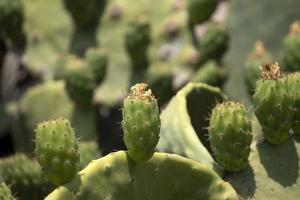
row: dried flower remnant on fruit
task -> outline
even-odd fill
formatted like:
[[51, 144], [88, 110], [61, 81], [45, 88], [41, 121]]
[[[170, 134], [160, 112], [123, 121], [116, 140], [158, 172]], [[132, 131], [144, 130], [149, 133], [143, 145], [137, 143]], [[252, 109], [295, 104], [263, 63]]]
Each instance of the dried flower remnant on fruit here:
[[267, 80], [275, 80], [279, 78], [280, 76], [280, 68], [278, 64], [279, 63], [274, 63], [276, 64], [266, 64], [262, 66], [262, 71], [261, 75], [262, 79]]

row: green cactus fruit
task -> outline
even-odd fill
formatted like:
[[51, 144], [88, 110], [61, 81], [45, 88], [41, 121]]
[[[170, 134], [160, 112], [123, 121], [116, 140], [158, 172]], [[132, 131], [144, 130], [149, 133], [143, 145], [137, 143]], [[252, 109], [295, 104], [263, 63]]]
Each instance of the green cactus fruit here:
[[69, 71], [70, 71], [74, 70], [79, 69], [85, 66], [85, 61], [77, 56], [72, 54], [67, 54], [69, 55], [64, 55], [59, 58], [56, 64], [55, 73], [55, 78], [58, 79], [63, 79]]
[[96, 83], [99, 84], [102, 82], [106, 74], [106, 71], [108, 63], [108, 59], [106, 50], [101, 48], [89, 48], [86, 52], [85, 56], [85, 60], [88, 66], [89, 67], [91, 68], [95, 76]]
[[0, 200], [15, 200], [15, 199], [12, 194], [10, 188], [3, 182], [1, 183], [0, 184]]
[[103, 199], [124, 200], [128, 199], [135, 200], [198, 200], [202, 199], [209, 200], [238, 200], [237, 195], [231, 185], [221, 179], [215, 172], [205, 165], [189, 159], [184, 158], [178, 155], [162, 153], [156, 153], [146, 162], [138, 164], [134, 163], [129, 157], [127, 153], [123, 151], [119, 151], [94, 161], [78, 174], [78, 176], [69, 183], [63, 186], [58, 188], [48, 195], [44, 200], [70, 200], [74, 199], [81, 200], [96, 200]]
[[284, 45], [281, 54], [282, 70], [291, 72], [300, 70], [300, 20], [293, 23], [290, 28], [290, 31], [288, 35], [284, 40]]
[[248, 160], [250, 152], [250, 146], [252, 141], [252, 137], [251, 130], [252, 132], [251, 122], [247, 116], [247, 112], [245, 108], [242, 104], [230, 101], [228, 101], [217, 105], [212, 111], [210, 120], [209, 133], [209, 137], [211, 148], [216, 159], [221, 166], [227, 171], [236, 172], [240, 171], [245, 168], [248, 164]]
[[28, 199], [37, 200], [41, 199], [53, 189], [52, 187], [43, 175], [40, 167], [36, 161], [31, 160], [23, 154], [19, 153], [9, 157], [0, 159], [0, 182], [4, 182], [10, 185], [12, 193], [17, 196], [21, 200], [26, 200]]
[[227, 50], [228, 48], [229, 38], [229, 34], [226, 27], [221, 24], [220, 24], [213, 23], [209, 24], [205, 32], [197, 43], [200, 55], [200, 60], [201, 64], [202, 64], [211, 59], [216, 59], [214, 60], [220, 61], [222, 57]]
[[264, 136], [270, 143], [274, 144], [278, 144], [283, 142], [288, 139], [289, 133], [294, 115], [292, 109], [294, 106], [294, 99], [291, 94], [291, 89], [288, 85], [287, 78], [280, 77], [280, 69], [278, 63], [274, 64], [269, 64], [263, 65], [263, 70], [261, 75], [262, 79], [256, 82], [256, 87], [255, 92], [253, 96], [253, 101], [255, 109], [255, 113], [258, 120], [262, 128]]
[[23, 30], [24, 14], [23, 4], [21, 0], [1, 0], [0, 3], [0, 33], [4, 35], [13, 46], [15, 46], [23, 48], [25, 45], [25, 39], [26, 41], [25, 35]]
[[64, 0], [64, 3], [65, 7], [70, 13], [73, 19], [74, 24], [77, 29], [94, 29], [96, 28], [98, 24], [100, 19], [99, 19], [103, 13], [106, 4], [106, 0]]
[[199, 54], [198, 50], [193, 46], [183, 47], [182, 49], [180, 57], [181, 63], [184, 65], [191, 66], [193, 68], [197, 68], [199, 64], [200, 55]]
[[91, 161], [99, 158], [100, 156], [101, 158], [101, 153], [96, 142], [92, 141], [88, 141], [90, 142], [81, 142], [79, 143], [80, 161], [79, 168], [80, 170], [85, 168]]
[[188, 16], [189, 24], [193, 26], [197, 24], [202, 23], [209, 19], [215, 10], [216, 10], [219, 0], [188, 0], [187, 5], [188, 12]]
[[205, 83], [209, 85], [216, 86], [222, 86], [226, 78], [225, 68], [220, 68], [216, 62], [212, 60], [210, 62], [209, 60], [206, 64], [196, 71], [196, 72], [192, 77], [192, 82], [200, 82]]
[[152, 90], [154, 95], [158, 98], [158, 103], [160, 104], [164, 103], [173, 96], [173, 77], [171, 72], [171, 68], [168, 64], [162, 63], [158, 63], [151, 65], [150, 68], [149, 67], [146, 78], [147, 82]]
[[128, 25], [125, 35], [125, 47], [130, 59], [133, 70], [143, 70], [147, 68], [148, 66], [148, 60], [147, 51], [150, 44], [150, 24], [148, 20], [145, 16], [141, 15], [143, 16], [138, 16], [133, 19]]
[[73, 70], [69, 70], [66, 74], [65, 78], [66, 84], [66, 90], [70, 98], [74, 101], [76, 105], [83, 106], [89, 106], [92, 104], [93, 94], [94, 96], [94, 91], [97, 85], [96, 82], [93, 72], [85, 67], [84, 67]]
[[36, 150], [37, 158], [41, 166], [43, 171], [47, 177], [53, 184], [58, 185], [68, 182], [74, 177], [77, 172], [80, 159], [78, 149], [78, 144], [76, 139], [75, 134], [68, 120], [61, 118], [61, 119], [46, 121], [38, 124], [35, 130], [36, 136]]
[[245, 81], [248, 88], [248, 91], [250, 95], [253, 95], [256, 81], [259, 80], [261, 71], [260, 66], [271, 61], [271, 56], [266, 50], [263, 43], [261, 41], [257, 41], [254, 46], [254, 48], [252, 52], [249, 55], [246, 61], [245, 68], [246, 66]]
[[295, 114], [294, 113], [294, 118], [292, 124], [292, 128], [295, 134], [300, 134], [300, 90], [299, 92], [300, 86], [300, 72], [296, 72], [288, 75], [288, 79], [289, 85], [292, 89], [292, 94], [295, 99], [295, 104], [293, 109]]
[[127, 148], [129, 156], [136, 162], [141, 162], [149, 159], [152, 155], [158, 142], [159, 138], [160, 126], [160, 122], [159, 111], [157, 101], [153, 95], [150, 89], [146, 90], [147, 84], [142, 83], [132, 86], [131, 89], [130, 94], [124, 99], [124, 103], [122, 113], [123, 118], [122, 125], [124, 133], [124, 141]]

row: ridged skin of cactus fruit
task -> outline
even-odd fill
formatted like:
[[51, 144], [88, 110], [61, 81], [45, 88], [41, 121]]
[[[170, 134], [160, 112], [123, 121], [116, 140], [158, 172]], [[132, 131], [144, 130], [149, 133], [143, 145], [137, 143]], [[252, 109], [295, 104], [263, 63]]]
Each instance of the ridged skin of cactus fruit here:
[[147, 85], [143, 83], [135, 85], [131, 87], [130, 93], [124, 100], [122, 112], [123, 119], [122, 124], [123, 129], [124, 133], [124, 141], [127, 148], [129, 156], [136, 162], [143, 162], [151, 157], [154, 151], [159, 139], [160, 126], [160, 122], [159, 111], [157, 101], [153, 95], [150, 89], [147, 90]]
[[44, 122], [38, 124], [35, 130], [36, 136], [36, 150], [37, 158], [41, 166], [43, 171], [51, 182], [56, 185], [60, 185], [64, 183], [69, 182], [75, 175], [77, 173], [80, 156], [78, 149], [78, 144], [76, 139], [75, 134], [68, 120], [63, 118]]
[[10, 188], [3, 182], [1, 183], [0, 184], [0, 200], [15, 200], [15, 199], [12, 194]]
[[211, 59], [216, 59], [214, 60], [220, 61], [222, 57], [227, 50], [228, 48], [229, 38], [229, 34], [226, 27], [224, 25], [215, 23], [210, 23], [212, 24], [209, 24], [205, 32], [200, 39], [198, 43], [198, 47], [200, 55], [200, 62], [203, 63]]
[[106, 0], [64, 0], [64, 3], [65, 7], [70, 13], [72, 17], [75, 27], [79, 29], [84, 29], [95, 28], [98, 24], [100, 19], [99, 19], [103, 13], [106, 4]]
[[12, 45], [16, 45], [19, 47], [24, 47], [25, 45], [25, 37], [23, 29], [24, 13], [23, 5], [21, 0], [1, 0], [0, 3], [0, 26], [1, 28], [0, 33], [7, 37], [12, 44]]
[[277, 63], [275, 64], [267, 64], [263, 66], [262, 79], [256, 82], [256, 87], [255, 92], [253, 96], [253, 101], [255, 109], [255, 113], [258, 120], [262, 128], [264, 136], [270, 144], [278, 144], [284, 142], [288, 137], [294, 115], [293, 109], [294, 105], [294, 98], [291, 94], [291, 89], [288, 84], [287, 77], [280, 77], [280, 69]]
[[65, 78], [66, 84], [66, 90], [69, 96], [75, 103], [76, 104], [80, 106], [90, 106], [92, 103], [92, 99], [94, 94], [94, 90], [96, 87], [96, 81], [93, 72], [86, 67], [81, 67], [83, 68], [68, 71], [66, 74]]
[[195, 82], [200, 82], [205, 83], [209, 85], [216, 86], [222, 86], [226, 78], [226, 76], [225, 69], [219, 67], [216, 61], [210, 60], [212, 61], [208, 61], [206, 64], [196, 71], [192, 78], [192, 81]]
[[173, 93], [173, 77], [171, 71], [171, 67], [167, 64], [161, 63], [157, 63], [155, 64], [150, 66], [146, 77], [147, 82], [153, 93], [158, 99], [159, 104], [161, 104], [165, 102], [172, 97]]
[[251, 122], [247, 116], [247, 112], [245, 108], [242, 104], [230, 101], [216, 105], [212, 112], [210, 120], [209, 133], [209, 138], [212, 150], [215, 157], [218, 162], [225, 170], [233, 172], [237, 172], [243, 170], [248, 164], [248, 160], [250, 152], [250, 145], [252, 141], [252, 137], [251, 130], [252, 132]]
[[148, 20], [145, 16], [138, 16], [133, 19], [132, 19], [128, 25], [125, 35], [125, 47], [128, 54], [129, 55], [132, 67], [135, 70], [142, 70], [148, 67], [148, 60], [147, 51], [150, 44], [151, 38], [150, 34], [151, 30], [149, 21]]
[[256, 81], [259, 80], [261, 71], [261, 69], [260, 69], [263, 64], [270, 63], [271, 59], [271, 55], [267, 52], [264, 45], [261, 41], [257, 41], [254, 46], [254, 48], [252, 52], [249, 55], [246, 61], [245, 66], [246, 67], [245, 71], [245, 81], [248, 88], [248, 91], [250, 95], [253, 95]]
[[40, 200], [53, 189], [50, 183], [46, 179], [43, 175], [40, 167], [36, 161], [31, 160], [23, 154], [19, 153], [10, 157], [0, 159], [0, 182], [4, 182], [9, 185], [10, 185], [12, 193], [20, 200], [25, 200], [29, 199], [36, 200]]
[[208, 20], [216, 9], [218, 4], [219, 0], [188, 0], [187, 4], [188, 12], [188, 16], [189, 24], [193, 26], [197, 24], [199, 24]]
[[59, 187], [46, 197], [45, 200], [70, 200], [74, 199], [81, 200], [97, 200], [101, 199], [122, 200], [128, 199], [133, 200], [140, 200], [144, 199], [155, 200], [238, 200], [237, 195], [231, 185], [225, 182], [212, 170], [207, 166], [194, 161], [174, 154], [156, 153], [146, 162], [137, 164], [132, 161], [126, 152], [121, 151], [110, 154], [100, 159], [94, 161], [79, 173], [77, 177], [63, 187]]
[[89, 48], [86, 52], [85, 56], [85, 60], [87, 65], [87, 67], [91, 68], [94, 74], [95, 78], [97, 84], [100, 84], [103, 80], [106, 74], [107, 64], [108, 66], [108, 60], [107, 53], [105, 49], [93, 48]]
[[289, 85], [292, 89], [292, 94], [295, 99], [295, 104], [293, 108], [294, 113], [294, 118], [292, 124], [292, 128], [295, 134], [299, 135], [300, 133], [300, 72], [296, 72], [288, 75], [288, 79]]
[[300, 20], [295, 22], [291, 25], [289, 34], [288, 35], [284, 40], [283, 50], [282, 50], [281, 54], [282, 70], [292, 72], [300, 70]]
[[91, 161], [97, 159], [101, 157], [101, 153], [96, 142], [92, 141], [88, 141], [90, 142], [81, 142], [79, 143], [80, 161], [79, 168], [80, 170], [85, 168]]

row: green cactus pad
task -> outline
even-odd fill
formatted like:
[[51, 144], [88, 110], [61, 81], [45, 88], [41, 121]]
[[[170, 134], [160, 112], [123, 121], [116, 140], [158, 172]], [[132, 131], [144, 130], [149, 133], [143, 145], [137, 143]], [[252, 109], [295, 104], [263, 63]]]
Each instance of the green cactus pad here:
[[217, 105], [212, 111], [210, 122], [209, 133], [209, 137], [213, 153], [216, 159], [221, 166], [226, 170], [235, 172], [240, 171], [245, 168], [248, 164], [248, 159], [250, 152], [250, 145], [252, 141], [252, 137], [251, 130], [252, 132], [251, 122], [247, 116], [247, 112], [245, 108], [242, 104], [230, 101], [228, 101]]
[[46, 179], [43, 175], [40, 167], [36, 161], [31, 160], [23, 154], [17, 153], [19, 154], [14, 155], [10, 157], [0, 159], [0, 182], [4, 182], [10, 185], [12, 193], [17, 196], [21, 200], [26, 200], [30, 199], [35, 200], [40, 200], [54, 188], [48, 183]]
[[12, 194], [10, 188], [3, 182], [1, 183], [0, 184], [0, 200], [15, 200], [15, 199]]
[[292, 128], [295, 134], [300, 134], [300, 90], [299, 92], [300, 86], [300, 73], [298, 72], [294, 73], [293, 73], [289, 75], [288, 74], [288, 79], [289, 85], [292, 89], [292, 95], [295, 99], [295, 105], [293, 108], [294, 114], [295, 112], [294, 118], [292, 124]]
[[284, 40], [284, 45], [281, 53], [282, 67], [284, 71], [299, 71], [300, 69], [300, 20], [296, 21], [291, 25], [289, 34]]
[[194, 82], [200, 82], [205, 83], [209, 85], [221, 87], [223, 84], [226, 78], [225, 68], [220, 68], [216, 62], [212, 60], [210, 62], [209, 60], [206, 64], [196, 71], [191, 80]]
[[289, 135], [289, 131], [291, 127], [294, 114], [292, 110], [294, 105], [294, 100], [291, 94], [291, 90], [289, 86], [286, 78], [280, 78], [280, 70], [278, 64], [267, 64], [263, 66], [262, 76], [262, 80], [257, 81], [256, 86], [255, 93], [253, 97], [253, 100], [255, 108], [255, 112], [256, 116], [262, 127], [263, 132], [265, 137], [270, 143], [274, 144], [278, 144], [283, 142], [287, 139]]
[[208, 134], [207, 128], [209, 125], [208, 117], [211, 112], [211, 109], [215, 106], [217, 102], [221, 102], [225, 98], [219, 88], [210, 86], [202, 83], [189, 83], [176, 94], [171, 100], [165, 109], [161, 112], [161, 125], [160, 140], [158, 144], [158, 150], [165, 152], [175, 153], [200, 162], [206, 164], [210, 167], [215, 169], [219, 172], [219, 167], [210, 154], [208, 150], [210, 147], [207, 136]]
[[245, 72], [245, 81], [248, 88], [248, 90], [249, 94], [253, 95], [256, 81], [259, 80], [261, 71], [260, 67], [264, 64], [269, 63], [271, 60], [271, 56], [266, 50], [263, 43], [261, 41], [257, 41], [254, 46], [254, 48], [252, 52], [249, 55], [246, 61], [245, 66], [246, 67]]
[[96, 142], [92, 141], [88, 141], [90, 142], [81, 142], [79, 143], [80, 161], [79, 168], [80, 170], [85, 168], [91, 161], [97, 159], [101, 157], [101, 153]]
[[126, 152], [120, 151], [106, 156], [98, 160], [94, 161], [83, 170], [69, 183], [58, 188], [48, 195], [45, 200], [70, 200], [75, 198], [79, 200], [84, 199], [94, 200], [99, 199], [107, 199], [122, 200], [126, 199], [137, 200], [145, 199], [166, 200], [192, 200], [196, 199], [215, 200], [238, 200], [237, 195], [230, 185], [222, 180], [218, 175], [206, 166], [191, 160], [176, 155], [161, 153], [155, 153], [150, 160], [144, 163], [136, 164], [129, 159]]
[[53, 184], [58, 185], [65, 183], [69, 181], [74, 177], [77, 172], [80, 156], [79, 158], [78, 146], [73, 129], [72, 128], [69, 121], [65, 119], [60, 119], [43, 122], [38, 124], [35, 130], [36, 136], [36, 152], [38, 160], [41, 166], [43, 171], [47, 177]]
[[160, 124], [159, 111], [157, 101], [153, 95], [150, 89], [146, 90], [147, 85], [142, 83], [141, 84], [137, 84], [131, 87], [131, 91], [128, 97], [124, 99], [124, 103], [122, 111], [123, 118], [122, 125], [124, 133], [124, 141], [127, 148], [129, 156], [136, 162], [141, 162], [149, 159], [152, 155], [158, 142], [159, 138]]

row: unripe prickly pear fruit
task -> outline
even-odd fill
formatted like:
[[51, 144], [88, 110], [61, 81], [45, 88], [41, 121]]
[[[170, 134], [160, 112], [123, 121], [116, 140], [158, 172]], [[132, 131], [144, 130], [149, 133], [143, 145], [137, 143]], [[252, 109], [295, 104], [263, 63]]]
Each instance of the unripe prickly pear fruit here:
[[256, 82], [255, 92], [253, 97], [253, 101], [255, 109], [255, 113], [258, 120], [262, 128], [264, 136], [270, 143], [274, 144], [278, 144], [283, 142], [287, 139], [289, 135], [289, 131], [291, 127], [294, 116], [294, 112], [291, 110], [294, 106], [294, 99], [291, 93], [291, 89], [288, 84], [287, 77], [280, 77], [280, 69], [278, 63], [274, 64], [269, 64], [263, 65], [263, 70], [261, 75], [262, 79]]
[[125, 47], [130, 58], [131, 64], [133, 69], [136, 70], [142, 70], [148, 67], [147, 49], [150, 44], [150, 24], [148, 20], [145, 16], [139, 16], [135, 18], [128, 24], [127, 30], [125, 34]]
[[254, 48], [253, 50], [249, 55], [246, 61], [246, 70], [245, 68], [246, 74], [245, 81], [248, 88], [248, 91], [251, 96], [254, 92], [255, 86], [256, 81], [259, 80], [260, 76], [261, 70], [260, 68], [263, 64], [268, 63], [271, 61], [271, 57], [269, 53], [266, 50], [263, 43], [261, 41], [257, 41], [254, 46]]
[[25, 35], [23, 30], [24, 12], [23, 5], [21, 0], [1, 0], [0, 3], [0, 34], [3, 34], [9, 41], [12, 45], [16, 45], [19, 47], [23, 48], [25, 45]]
[[209, 24], [205, 32], [200, 39], [198, 43], [198, 47], [200, 55], [200, 62], [203, 63], [211, 59], [216, 59], [214, 60], [220, 61], [222, 57], [227, 50], [228, 48], [229, 38], [229, 34], [226, 28], [226, 27], [221, 24], [214, 23], [210, 23], [212, 24]]
[[41, 166], [43, 171], [51, 182], [56, 185], [60, 185], [69, 182], [75, 175], [77, 173], [79, 161], [80, 159], [78, 149], [78, 144], [76, 139], [75, 134], [68, 119], [60, 119], [43, 122], [38, 124], [35, 131], [36, 135], [36, 148], [37, 158]]
[[78, 105], [81, 106], [89, 106], [92, 104], [92, 100], [94, 93], [94, 89], [95, 89], [97, 85], [95, 79], [95, 77], [91, 70], [90, 70], [85, 67], [84, 67], [77, 69], [68, 71], [65, 76], [66, 86], [66, 90], [71, 99]]
[[108, 59], [107, 54], [105, 49], [94, 48], [90, 48], [86, 51], [85, 58], [86, 64], [87, 64], [90, 69], [91, 67], [93, 74], [94, 72], [95, 79], [97, 84], [100, 84], [103, 80], [105, 76], [108, 63]]
[[287, 71], [291, 72], [300, 70], [300, 20], [295, 22], [291, 25], [289, 34], [288, 35], [284, 40], [284, 44], [283, 49], [281, 53], [281, 59], [282, 67], [283, 71]]
[[188, 16], [189, 24], [193, 26], [197, 24], [202, 23], [210, 18], [214, 11], [216, 10], [219, 0], [188, 0], [188, 8]]
[[248, 159], [250, 152], [250, 147], [252, 139], [251, 128], [251, 122], [247, 116], [247, 112], [245, 108], [242, 104], [234, 102], [229, 101], [217, 105], [212, 111], [210, 120], [209, 133], [209, 138], [212, 150], [215, 157], [218, 162], [225, 170], [235, 172], [239, 171], [245, 168], [248, 164]]
[[0, 184], [0, 200], [13, 200], [15, 199], [12, 194], [10, 188], [3, 182], [1, 183]]
[[160, 124], [159, 111], [157, 102], [150, 89], [146, 90], [147, 85], [143, 83], [139, 83], [131, 87], [130, 95], [124, 99], [124, 103], [122, 111], [123, 120], [122, 125], [124, 133], [124, 141], [127, 148], [129, 156], [136, 162], [141, 162], [149, 159], [152, 155], [159, 140]]
[[292, 124], [292, 128], [295, 134], [300, 134], [300, 72], [297, 72], [289, 74], [287, 78], [289, 87], [291, 87], [292, 91], [292, 95], [295, 99], [295, 104], [293, 108], [294, 113], [294, 118]]

